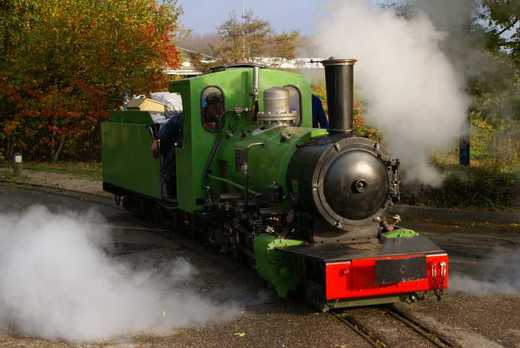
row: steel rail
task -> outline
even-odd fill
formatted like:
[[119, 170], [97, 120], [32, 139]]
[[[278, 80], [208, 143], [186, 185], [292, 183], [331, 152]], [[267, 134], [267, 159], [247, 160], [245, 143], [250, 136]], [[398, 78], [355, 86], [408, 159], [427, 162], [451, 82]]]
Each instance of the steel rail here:
[[[388, 315], [413, 331], [417, 335], [427, 340], [436, 347], [441, 348], [461, 348], [461, 346], [433, 328], [427, 326], [423, 323], [392, 305], [392, 306], [381, 308], [373, 308], [381, 311], [382, 314]], [[356, 319], [346, 311], [343, 312], [335, 313], [330, 313], [337, 319], [356, 333], [374, 348], [385, 348], [393, 346], [379, 334]]]
[[444, 348], [460, 348], [461, 346], [445, 336], [441, 333], [434, 329], [427, 326], [415, 318], [400, 310], [396, 307], [392, 305], [387, 308], [385, 312], [408, 327], [421, 336], [425, 338], [432, 343], [437, 347]]
[[381, 337], [372, 330], [365, 326], [353, 317], [344, 313], [336, 313], [338, 314], [333, 314], [335, 317], [337, 319], [355, 332], [360, 336], [373, 347], [378, 348], [385, 348], [389, 346]]

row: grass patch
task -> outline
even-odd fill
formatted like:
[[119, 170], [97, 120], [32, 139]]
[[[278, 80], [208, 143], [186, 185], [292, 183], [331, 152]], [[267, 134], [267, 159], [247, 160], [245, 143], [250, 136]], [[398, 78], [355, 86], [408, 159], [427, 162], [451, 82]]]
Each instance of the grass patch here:
[[102, 180], [102, 166], [100, 162], [23, 162], [24, 169], [27, 169], [40, 172], [46, 172], [72, 175], [80, 178], [92, 180]]

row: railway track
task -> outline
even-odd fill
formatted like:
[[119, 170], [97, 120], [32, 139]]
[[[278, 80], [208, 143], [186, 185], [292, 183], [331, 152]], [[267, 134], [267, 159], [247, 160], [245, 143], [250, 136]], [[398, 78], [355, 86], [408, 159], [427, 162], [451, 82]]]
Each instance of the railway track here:
[[[358, 309], [351, 309], [333, 314], [338, 320], [355, 332], [373, 347], [382, 348], [413, 346], [418, 347], [461, 348], [461, 346], [449, 338], [441, 332], [425, 324], [419, 320], [394, 306]], [[395, 333], [391, 334], [392, 329], [400, 329], [399, 336], [396, 340]]]

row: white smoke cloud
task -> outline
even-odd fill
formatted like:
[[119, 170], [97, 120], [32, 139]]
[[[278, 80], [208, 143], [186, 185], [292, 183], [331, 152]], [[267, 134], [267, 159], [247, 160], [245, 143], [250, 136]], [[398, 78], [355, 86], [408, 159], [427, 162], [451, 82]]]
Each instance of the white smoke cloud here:
[[462, 292], [477, 295], [486, 295], [497, 294], [516, 295], [520, 295], [520, 252], [518, 249], [496, 248], [477, 267], [480, 271], [479, 277], [454, 273], [450, 278], [450, 282], [449, 286], [450, 290]]
[[176, 328], [202, 324], [212, 321], [229, 319], [238, 313], [238, 308], [232, 303], [217, 303], [199, 294], [190, 283], [197, 270], [184, 259], [179, 258], [168, 264], [162, 265], [160, 269], [137, 270], [109, 256], [106, 251], [113, 247], [108, 230], [102, 223], [102, 217], [94, 213], [80, 215], [75, 213], [55, 214], [42, 207], [34, 207], [21, 214], [0, 214], [0, 326], [26, 335], [77, 342], [106, 340], [120, 336], [145, 333], [162, 333]]
[[367, 104], [367, 120], [383, 131], [385, 142], [394, 155], [400, 158], [407, 173], [407, 180], [416, 180], [433, 185], [440, 184], [441, 180], [439, 173], [430, 164], [431, 152], [448, 149], [462, 133], [469, 101], [463, 90], [463, 84], [447, 57], [442, 51], [441, 46], [446, 34], [437, 30], [426, 15], [420, 14], [409, 20], [397, 16], [393, 10], [377, 8], [371, 5], [365, 0], [335, 1], [319, 25], [318, 46], [321, 55], [345, 58], [355, 58], [359, 60], [355, 67], [355, 79], [364, 100]]

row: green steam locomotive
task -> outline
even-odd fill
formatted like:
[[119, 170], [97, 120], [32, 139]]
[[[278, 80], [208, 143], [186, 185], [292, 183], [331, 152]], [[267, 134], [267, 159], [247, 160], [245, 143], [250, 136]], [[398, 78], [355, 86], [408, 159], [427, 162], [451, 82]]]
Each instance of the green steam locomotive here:
[[155, 221], [167, 222], [176, 230], [187, 229], [203, 240], [216, 245], [223, 252], [244, 256], [254, 262], [258, 274], [271, 285], [279, 296], [285, 297], [292, 292], [301, 292], [309, 303], [323, 310], [335, 308], [384, 303], [421, 298], [428, 291], [440, 296], [448, 284], [448, 255], [429, 239], [413, 231], [400, 228], [397, 219], [387, 215], [388, 209], [399, 200], [399, 161], [391, 157], [380, 143], [353, 135], [353, 68], [356, 60], [331, 58], [324, 61], [330, 126], [326, 129], [313, 128], [311, 87], [304, 77], [296, 73], [265, 68], [252, 64], [221, 67], [203, 75], [173, 82], [169, 90], [182, 98], [182, 113], [174, 114], [169, 118], [160, 113], [131, 110], [116, 112], [102, 125], [104, 190], [114, 194], [117, 204]]

